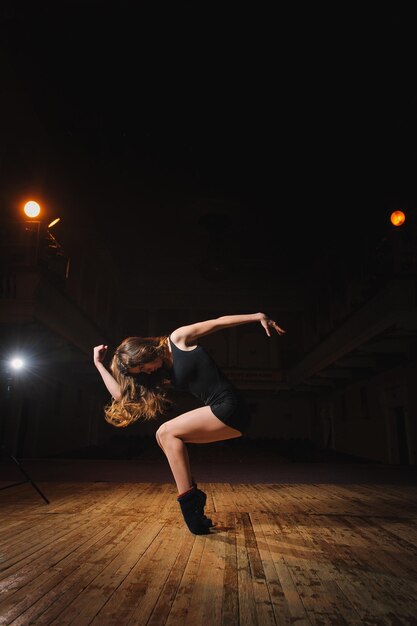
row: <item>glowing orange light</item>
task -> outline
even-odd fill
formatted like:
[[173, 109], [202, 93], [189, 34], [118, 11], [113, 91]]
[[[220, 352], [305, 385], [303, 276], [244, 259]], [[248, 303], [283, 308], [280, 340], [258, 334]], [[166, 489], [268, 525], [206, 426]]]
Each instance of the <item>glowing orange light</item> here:
[[61, 218], [57, 217], [59, 218], [54, 219], [49, 225], [48, 223], [48, 229], [52, 227], [57, 224], [60, 220]]
[[37, 202], [33, 201], [29, 201], [25, 204], [24, 209], [24, 211], [27, 216], [31, 218], [37, 217], [40, 213], [41, 209], [39, 204]]
[[392, 224], [395, 226], [401, 226], [405, 221], [405, 216], [404, 212], [400, 210], [395, 210], [397, 211], [392, 212], [390, 219]]

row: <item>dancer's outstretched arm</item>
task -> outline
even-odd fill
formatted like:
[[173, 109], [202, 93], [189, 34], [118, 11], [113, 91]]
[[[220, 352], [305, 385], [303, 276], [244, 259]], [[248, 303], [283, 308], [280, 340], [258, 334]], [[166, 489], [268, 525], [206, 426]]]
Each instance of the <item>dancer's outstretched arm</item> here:
[[286, 332], [276, 324], [276, 323], [263, 313], [256, 313], [254, 314], [232, 315], [225, 316], [180, 327], [174, 331], [177, 340], [181, 340], [187, 343], [192, 343], [196, 341], [201, 337], [226, 328], [249, 323], [260, 322], [269, 337], [270, 335], [270, 328], [273, 328], [280, 336]]

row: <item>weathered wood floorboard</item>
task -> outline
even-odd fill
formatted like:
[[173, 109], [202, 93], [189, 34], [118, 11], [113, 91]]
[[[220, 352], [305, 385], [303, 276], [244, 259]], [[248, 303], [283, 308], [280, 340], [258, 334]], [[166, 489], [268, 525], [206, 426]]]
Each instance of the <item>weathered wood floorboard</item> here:
[[369, 484], [248, 484], [208, 483], [198, 485], [207, 492], [206, 514], [217, 524], [207, 536], [193, 536], [182, 519], [173, 484], [131, 483], [64, 483], [48, 483], [44, 490], [51, 502], [47, 506], [28, 485], [0, 492], [0, 624], [23, 626], [31, 624], [84, 625], [213, 626], [302, 624], [307, 625], [417, 624], [417, 486]]

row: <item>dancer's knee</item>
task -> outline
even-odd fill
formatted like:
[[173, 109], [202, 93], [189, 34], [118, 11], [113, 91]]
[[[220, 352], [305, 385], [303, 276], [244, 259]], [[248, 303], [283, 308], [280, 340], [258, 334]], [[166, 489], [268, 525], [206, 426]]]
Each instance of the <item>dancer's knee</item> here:
[[158, 429], [155, 434], [155, 437], [158, 444], [161, 449], [163, 450], [163, 448], [160, 437], [159, 430], [160, 429]]
[[163, 450], [165, 450], [170, 447], [170, 445], [175, 443], [179, 439], [175, 435], [172, 429], [168, 423], [164, 423], [157, 429], [156, 436], [158, 443]]
[[166, 423], [164, 423], [157, 429], [156, 434], [156, 439], [158, 443], [159, 446], [163, 449], [170, 437], [168, 428], [167, 427]]

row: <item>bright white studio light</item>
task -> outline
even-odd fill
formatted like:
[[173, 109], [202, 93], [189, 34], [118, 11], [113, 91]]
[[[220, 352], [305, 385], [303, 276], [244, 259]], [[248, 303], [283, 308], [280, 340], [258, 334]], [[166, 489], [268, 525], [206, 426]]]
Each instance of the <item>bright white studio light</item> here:
[[24, 360], [22, 358], [18, 357], [15, 357], [11, 359], [10, 362], [11, 367], [15, 370], [19, 370], [23, 368], [25, 364]]

